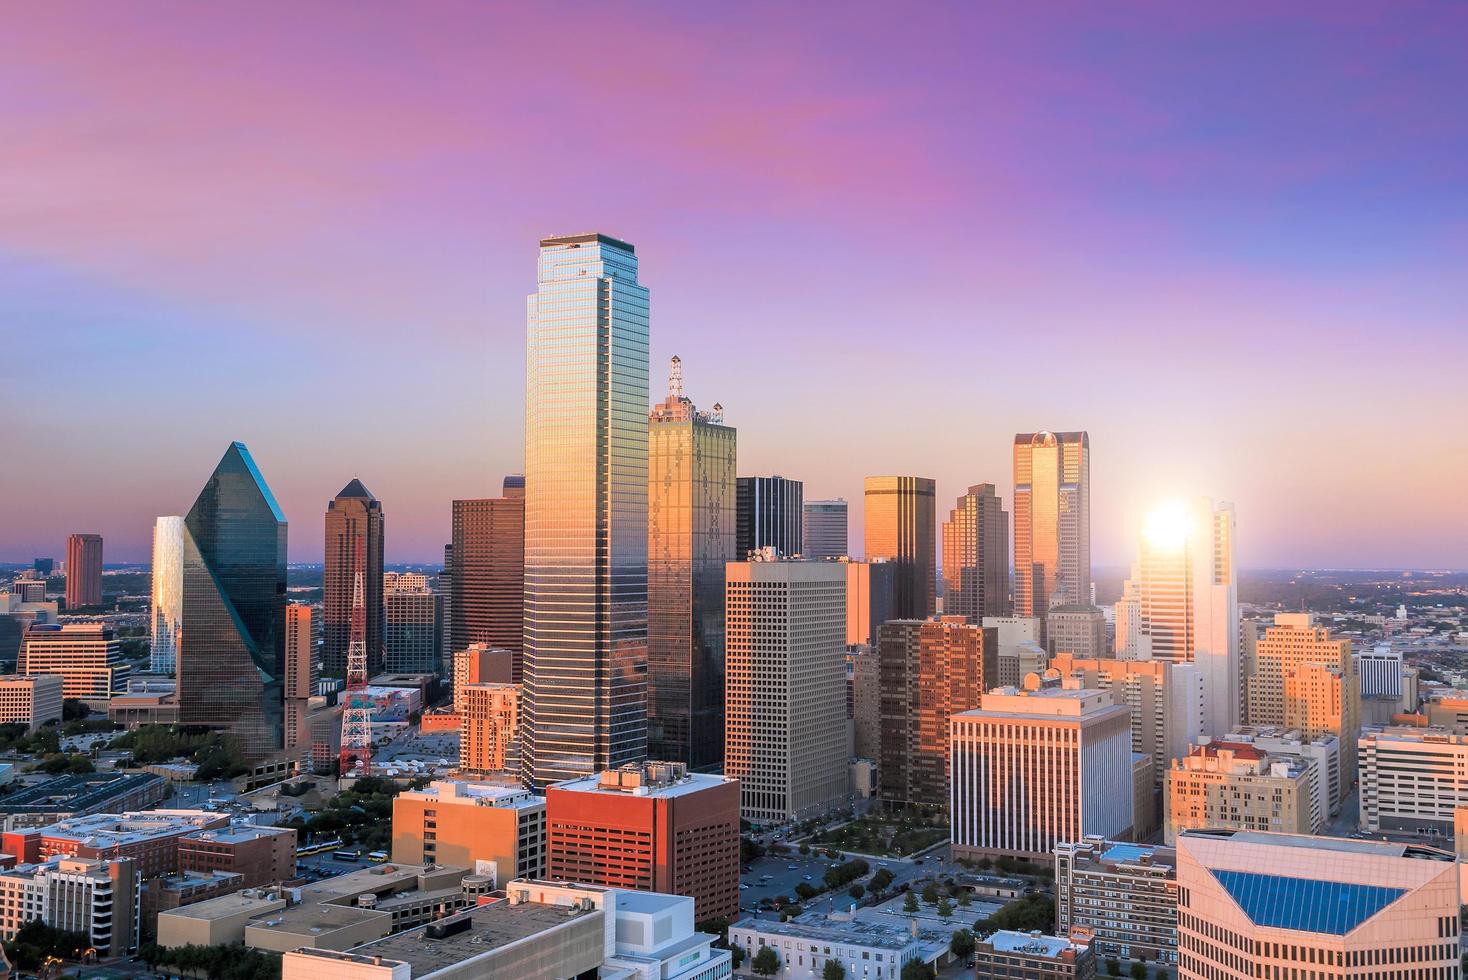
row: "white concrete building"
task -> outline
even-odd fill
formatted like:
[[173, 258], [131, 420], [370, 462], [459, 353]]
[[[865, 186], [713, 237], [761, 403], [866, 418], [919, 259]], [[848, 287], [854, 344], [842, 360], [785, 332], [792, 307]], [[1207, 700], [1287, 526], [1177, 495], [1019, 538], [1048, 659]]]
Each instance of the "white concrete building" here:
[[1360, 778], [1360, 826], [1365, 832], [1402, 831], [1438, 834], [1451, 841], [1454, 833], [1454, 810], [1468, 804], [1468, 736], [1453, 734], [1441, 728], [1386, 727], [1363, 730], [1358, 742]]

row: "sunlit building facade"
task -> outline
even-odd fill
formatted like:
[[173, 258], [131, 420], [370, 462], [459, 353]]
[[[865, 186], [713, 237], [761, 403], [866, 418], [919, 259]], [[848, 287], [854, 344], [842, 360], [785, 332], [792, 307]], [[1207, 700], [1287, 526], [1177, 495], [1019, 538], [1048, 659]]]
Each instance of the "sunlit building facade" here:
[[738, 477], [736, 483], [736, 558], [741, 561], [754, 551], [772, 548], [781, 556], [789, 557], [803, 554], [803, 482], [776, 475], [768, 477]]
[[698, 771], [722, 763], [724, 734], [724, 568], [735, 556], [736, 429], [722, 424], [722, 409], [716, 405], [712, 413], [699, 412], [682, 393], [681, 363], [675, 356], [667, 399], [653, 408], [649, 418], [648, 545], [648, 735], [650, 758], [684, 763]]
[[463, 703], [460, 736], [460, 771], [480, 774], [514, 769], [518, 733], [520, 689], [517, 685], [498, 683], [467, 684], [459, 695]]
[[385, 620], [383, 589], [384, 521], [381, 504], [358, 479], [353, 478], [328, 505], [325, 514], [323, 578], [323, 669], [332, 676], [345, 676], [350, 639], [354, 590], [357, 572], [362, 572], [365, 636], [369, 675], [382, 669]]
[[632, 245], [594, 233], [543, 239], [540, 244], [537, 293], [528, 298], [525, 473], [523, 709], [525, 777], [536, 787], [643, 760], [647, 746], [647, 661], [648, 291], [637, 280], [637, 260]]
[[287, 521], [244, 444], [236, 441], [228, 448], [185, 519], [183, 617], [187, 627], [177, 663], [179, 723], [225, 729], [237, 737], [245, 754], [256, 759], [283, 748], [283, 688], [285, 648]]
[[153, 536], [151, 571], [150, 664], [152, 673], [169, 674], [175, 672], [177, 655], [182, 635], [184, 522], [183, 516], [163, 516], [156, 519]]
[[1087, 432], [1042, 432], [1017, 434], [1014, 441], [1014, 611], [1018, 616], [1043, 617], [1051, 605], [1091, 603], [1089, 440]]
[[103, 539], [99, 534], [75, 533], [68, 536], [65, 584], [65, 603], [68, 612], [78, 608], [100, 605], [102, 599]]
[[446, 593], [445, 612], [451, 654], [477, 643], [514, 651], [514, 682], [522, 681], [522, 649], [524, 622], [525, 562], [525, 481], [523, 476], [514, 475], [504, 478], [501, 497], [457, 500], [452, 503], [452, 543], [446, 551], [450, 582]]
[[895, 599], [893, 618], [924, 619], [936, 613], [936, 553], [935, 484], [932, 479], [906, 476], [872, 476], [865, 479], [864, 502], [865, 553], [868, 560], [883, 558], [895, 564]]
[[309, 750], [312, 742], [309, 722], [310, 704], [319, 675], [319, 661], [315, 653], [312, 606], [300, 603], [289, 603], [286, 608], [285, 670], [283, 695], [284, 703], [284, 749], [299, 756]]
[[833, 500], [806, 501], [803, 505], [803, 556], [813, 560], [834, 559], [849, 555], [849, 518], [847, 500], [838, 498]]
[[984, 616], [1005, 616], [1009, 614], [1009, 518], [993, 484], [972, 485], [957, 501], [942, 529], [944, 614], [962, 616], [969, 624], [980, 625]]

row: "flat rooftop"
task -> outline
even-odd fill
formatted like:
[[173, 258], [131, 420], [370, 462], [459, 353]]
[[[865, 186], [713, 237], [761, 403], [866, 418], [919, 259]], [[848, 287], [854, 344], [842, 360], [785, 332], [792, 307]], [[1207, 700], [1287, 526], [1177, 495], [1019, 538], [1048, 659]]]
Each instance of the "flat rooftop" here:
[[606, 786], [602, 784], [600, 774], [581, 777], [552, 784], [550, 788], [562, 791], [592, 793], [606, 796], [625, 797], [637, 796], [655, 798], [671, 798], [690, 794], [729, 783], [729, 779], [723, 775], [704, 773], [688, 773], [676, 780], [665, 784], [647, 783], [634, 788], [625, 786]]
[[734, 922], [730, 928], [748, 928], [761, 934], [803, 939], [846, 943], [884, 949], [901, 950], [917, 940], [909, 934], [887, 926], [856, 920], [848, 922], [821, 924], [777, 921], [747, 918]]
[[469, 929], [438, 940], [426, 938], [426, 926], [406, 931], [353, 948], [351, 955], [368, 957], [378, 956], [410, 964], [414, 978], [438, 971], [563, 924], [589, 916], [602, 916], [603, 912], [597, 909], [577, 913], [568, 908], [529, 902], [512, 905], [506, 900], [469, 909], [472, 924]]
[[1069, 939], [1054, 936], [1002, 930], [993, 934], [987, 941], [995, 951], [1031, 954], [1053, 958], [1057, 958], [1065, 952], [1075, 948]]
[[693, 899], [677, 895], [627, 890], [619, 890], [616, 901], [618, 911], [626, 911], [638, 914], [656, 914]]
[[161, 787], [164, 782], [163, 777], [152, 773], [93, 773], [87, 774], [58, 776], [41, 784], [18, 790], [0, 799], [0, 812], [16, 814], [58, 812], [81, 812], [101, 806], [113, 797], [145, 788], [155, 783]]
[[249, 922], [247, 929], [302, 937], [305, 943], [323, 934], [357, 925], [364, 922], [390, 919], [390, 912], [347, 905], [325, 904], [304, 904], [284, 909], [268, 917]]
[[190, 835], [190, 839], [227, 843], [242, 843], [268, 837], [277, 837], [291, 832], [290, 828], [249, 825], [237, 825], [231, 827], [206, 830]]
[[242, 893], [235, 893], [159, 913], [161, 915], [172, 915], [187, 918], [210, 921], [243, 913], [252, 915], [286, 907], [284, 899], [263, 897], [259, 895], [249, 896]]
[[1346, 838], [1246, 831], [1186, 830], [1179, 838], [1208, 838], [1244, 843], [1298, 848], [1326, 852], [1364, 854], [1385, 857], [1397, 857], [1452, 862], [1457, 859], [1453, 853], [1422, 845]]

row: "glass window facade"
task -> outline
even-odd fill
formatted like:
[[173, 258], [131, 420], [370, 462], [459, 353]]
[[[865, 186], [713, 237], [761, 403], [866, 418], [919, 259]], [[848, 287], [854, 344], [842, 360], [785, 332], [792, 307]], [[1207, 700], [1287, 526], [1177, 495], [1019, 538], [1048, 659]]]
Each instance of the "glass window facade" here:
[[184, 523], [183, 516], [158, 517], [155, 525], [152, 550], [151, 623], [150, 667], [154, 673], [171, 674], [175, 671], [177, 655], [182, 634]]
[[1213, 874], [1252, 922], [1260, 926], [1343, 936], [1405, 894], [1405, 889], [1371, 885], [1334, 882], [1237, 871], [1213, 870]]

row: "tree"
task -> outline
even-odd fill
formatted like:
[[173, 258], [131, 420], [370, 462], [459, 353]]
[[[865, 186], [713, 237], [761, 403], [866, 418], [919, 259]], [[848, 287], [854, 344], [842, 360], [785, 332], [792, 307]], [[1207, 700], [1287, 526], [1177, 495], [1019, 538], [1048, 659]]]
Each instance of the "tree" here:
[[913, 914], [917, 912], [919, 907], [917, 899], [915, 894], [909, 891], [906, 896], [903, 907], [903, 911], [909, 914]]
[[745, 954], [743, 948], [736, 944], [730, 947], [731, 955], [731, 964], [733, 969], [736, 970], [741, 966]]
[[935, 975], [932, 968], [923, 961], [914, 959], [907, 962], [903, 967], [901, 973], [901, 980], [933, 980]]
[[922, 898], [925, 904], [936, 905], [939, 899], [937, 887], [935, 883], [929, 881], [924, 887], [922, 891]]
[[873, 876], [871, 880], [870, 885], [873, 891], [881, 891], [887, 888], [891, 884], [894, 879], [892, 872], [885, 868], [880, 868]]
[[1169, 980], [1169, 976], [1167, 972], [1161, 965], [1154, 967], [1153, 980]]
[[773, 976], [780, 970], [780, 958], [772, 947], [766, 946], [760, 948], [751, 961], [751, 969], [757, 974], [764, 976]]
[[1120, 960], [1114, 958], [1108, 958], [1105, 962], [1105, 967], [1107, 975], [1111, 977], [1120, 977], [1122, 974]]
[[802, 842], [799, 846], [798, 850], [801, 855], [808, 855], [810, 852], [810, 847], [808, 843]]
[[940, 917], [945, 918], [951, 917], [953, 913], [953, 906], [946, 897], [939, 900], [937, 908], [937, 913]]
[[63, 700], [62, 713], [62, 721], [69, 721], [85, 719], [91, 713], [91, 709], [81, 700], [74, 698], [67, 698]]
[[965, 889], [959, 891], [957, 901], [958, 906], [961, 908], [965, 908], [970, 907], [971, 901], [970, 893]]
[[805, 882], [800, 882], [796, 887], [795, 892], [797, 897], [802, 900], [808, 900], [818, 894], [818, 890], [810, 884]]
[[961, 929], [953, 933], [950, 942], [950, 952], [959, 959], [966, 959], [975, 951], [975, 940], [972, 932], [967, 929]]
[[1138, 962], [1132, 962], [1129, 973], [1132, 980], [1147, 980], [1148, 971], [1144, 963]]
[[846, 971], [837, 960], [828, 958], [825, 962], [822, 975], [822, 980], [844, 980]]
[[859, 883], [851, 886], [848, 890], [848, 894], [851, 898], [859, 900], [862, 898], [865, 893], [865, 888]]

